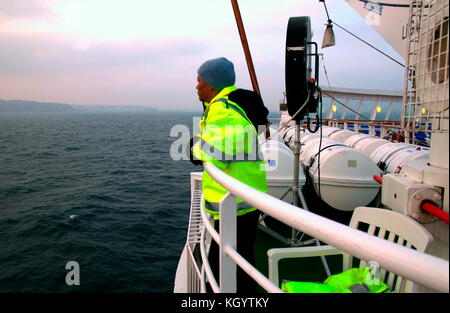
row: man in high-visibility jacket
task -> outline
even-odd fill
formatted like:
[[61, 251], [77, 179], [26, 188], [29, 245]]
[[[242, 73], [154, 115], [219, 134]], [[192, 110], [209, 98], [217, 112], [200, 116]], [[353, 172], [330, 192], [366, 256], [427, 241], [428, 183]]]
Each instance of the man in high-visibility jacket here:
[[[218, 58], [207, 61], [200, 66], [197, 79], [198, 83], [196, 87], [200, 101], [204, 103], [204, 112], [200, 124], [200, 134], [194, 138], [193, 155], [196, 159], [206, 162], [211, 162], [217, 167], [229, 175], [250, 186], [263, 192], [267, 191], [266, 180], [265, 163], [259, 151], [256, 129], [240, 106], [228, 99], [228, 95], [236, 89], [234, 66], [230, 61], [224, 58]], [[237, 251], [250, 262], [254, 264], [254, 252], [253, 248], [259, 216], [259, 210], [237, 197]], [[215, 228], [219, 230], [219, 204], [228, 191], [212, 178], [205, 170], [201, 179], [206, 211], [214, 216]], [[237, 284], [238, 292], [256, 291], [256, 286], [251, 278], [238, 268]], [[210, 252], [210, 263], [217, 280], [218, 272], [218, 245], [212, 244]]]

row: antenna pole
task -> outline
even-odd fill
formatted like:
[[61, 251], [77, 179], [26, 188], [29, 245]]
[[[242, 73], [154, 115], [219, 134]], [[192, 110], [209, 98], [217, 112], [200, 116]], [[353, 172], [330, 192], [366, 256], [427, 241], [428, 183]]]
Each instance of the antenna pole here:
[[231, 2], [237, 25], [246, 60], [249, 72], [252, 85], [254, 91], [260, 94], [260, 90], [258, 84], [256, 75], [251, 55], [246, 36], [245, 31], [240, 12], [237, 0], [231, 0]]

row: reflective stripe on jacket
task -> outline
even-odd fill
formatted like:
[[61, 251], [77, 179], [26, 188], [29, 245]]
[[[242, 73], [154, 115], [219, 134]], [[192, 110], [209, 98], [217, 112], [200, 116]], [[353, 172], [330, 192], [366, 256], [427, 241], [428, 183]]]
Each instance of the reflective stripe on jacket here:
[[[209, 161], [227, 174], [252, 187], [263, 192], [267, 192], [266, 180], [265, 163], [259, 149], [256, 130], [239, 105], [227, 99], [228, 94], [237, 89], [233, 85], [224, 89], [209, 103], [205, 103], [205, 111], [200, 122], [200, 134], [194, 138], [193, 153], [194, 157], [204, 162]], [[203, 171], [202, 185], [206, 209], [215, 219], [219, 219], [219, 203], [228, 191], [214, 180], [208, 173]], [[237, 197], [237, 216], [257, 209]]]

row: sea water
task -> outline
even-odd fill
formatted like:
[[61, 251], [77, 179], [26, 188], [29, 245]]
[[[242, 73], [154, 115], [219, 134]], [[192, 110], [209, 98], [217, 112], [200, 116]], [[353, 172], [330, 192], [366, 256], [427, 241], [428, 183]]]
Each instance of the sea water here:
[[[18, 114], [0, 115], [0, 292], [131, 292], [172, 292], [177, 264], [184, 245], [188, 225], [190, 198], [189, 172], [203, 170], [187, 161], [173, 161], [170, 155], [170, 147], [177, 138], [169, 136], [173, 125], [185, 125], [192, 130], [192, 118], [201, 114], [189, 113], [81, 113], [37, 115]], [[65, 266], [72, 261], [79, 265], [78, 284], [67, 284], [67, 278], [71, 268]]]

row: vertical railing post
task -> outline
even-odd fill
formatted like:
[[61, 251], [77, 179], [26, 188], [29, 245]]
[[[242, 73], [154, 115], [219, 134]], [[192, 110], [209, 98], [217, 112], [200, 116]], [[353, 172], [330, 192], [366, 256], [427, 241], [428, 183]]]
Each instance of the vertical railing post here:
[[236, 214], [237, 208], [236, 201], [236, 197], [230, 193], [227, 193], [220, 203], [220, 225], [219, 229], [220, 241], [220, 293], [236, 293], [236, 264], [225, 252], [226, 246], [236, 249]]
[[375, 136], [375, 126], [369, 122], [369, 135], [374, 136]]
[[381, 125], [380, 134], [380, 138], [383, 138], [387, 136], [387, 128], [386, 128], [382, 126]]

